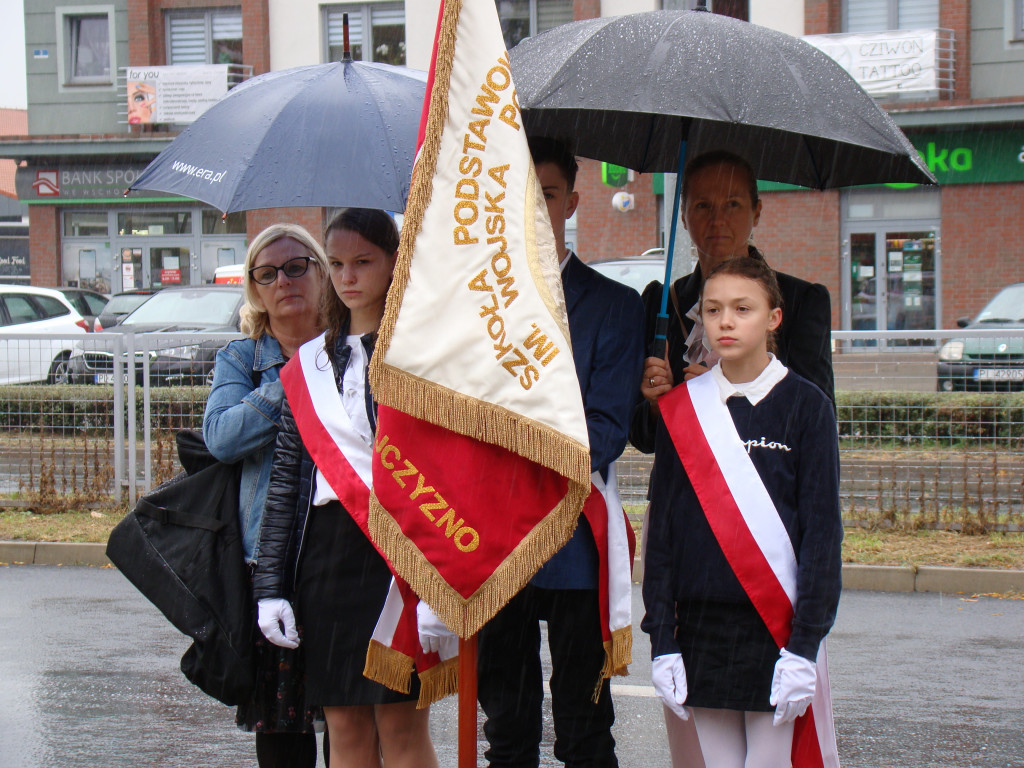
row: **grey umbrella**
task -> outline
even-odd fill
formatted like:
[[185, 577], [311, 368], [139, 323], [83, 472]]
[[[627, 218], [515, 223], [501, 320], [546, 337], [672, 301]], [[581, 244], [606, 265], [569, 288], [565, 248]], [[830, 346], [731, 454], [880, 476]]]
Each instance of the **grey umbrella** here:
[[688, 143], [686, 154], [727, 147], [751, 161], [758, 178], [819, 189], [886, 182], [936, 183], [933, 176], [894, 122], [835, 61], [806, 42], [780, 32], [719, 15], [697, 11], [658, 11], [572, 22], [523, 41], [509, 52], [523, 118], [530, 133], [566, 139], [580, 156], [603, 160], [642, 172], [677, 170], [682, 140]]
[[358, 206], [403, 211], [408, 197], [427, 73], [391, 65], [345, 60], [340, 62], [275, 71], [250, 79], [229, 92], [187, 128], [149, 164], [130, 189], [157, 190], [200, 200], [224, 212], [290, 206]]

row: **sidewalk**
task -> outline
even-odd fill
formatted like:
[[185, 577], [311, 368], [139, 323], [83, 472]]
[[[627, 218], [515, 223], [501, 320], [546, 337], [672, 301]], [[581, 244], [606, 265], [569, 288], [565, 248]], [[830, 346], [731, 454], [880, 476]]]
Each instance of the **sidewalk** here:
[[[950, 594], [985, 594], [1024, 593], [1024, 570], [930, 566], [912, 567], [855, 565], [845, 564], [842, 573], [844, 589], [892, 592], [936, 592]], [[111, 565], [105, 554], [105, 543], [72, 543], [0, 541], [0, 562], [23, 565], [70, 565], [103, 566]], [[634, 568], [634, 580], [639, 581], [642, 577], [642, 568], [638, 559]]]

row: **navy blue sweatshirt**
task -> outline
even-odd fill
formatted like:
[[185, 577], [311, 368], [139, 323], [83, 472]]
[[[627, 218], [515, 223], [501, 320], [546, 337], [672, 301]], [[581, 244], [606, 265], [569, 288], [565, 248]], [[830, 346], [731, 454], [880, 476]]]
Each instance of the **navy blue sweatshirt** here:
[[[814, 661], [819, 645], [834, 622], [841, 587], [841, 542], [843, 534], [838, 492], [839, 486], [838, 436], [832, 404], [820, 389], [791, 371], [755, 406], [742, 396], [731, 396], [726, 403], [738, 433], [789, 534], [797, 558], [797, 601], [788, 650]], [[643, 590], [646, 612], [641, 628], [651, 636], [652, 657], [680, 651], [674, 638], [676, 602], [699, 600], [737, 604], [750, 602], [712, 532], [664, 423], [659, 424], [656, 440], [654, 478], [648, 524]]]

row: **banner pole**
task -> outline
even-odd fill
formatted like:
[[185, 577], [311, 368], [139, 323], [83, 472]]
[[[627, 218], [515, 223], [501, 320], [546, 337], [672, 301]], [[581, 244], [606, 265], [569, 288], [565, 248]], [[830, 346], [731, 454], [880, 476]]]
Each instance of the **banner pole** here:
[[459, 638], [458, 721], [458, 768], [477, 768], [477, 634], [473, 634], [470, 638]]

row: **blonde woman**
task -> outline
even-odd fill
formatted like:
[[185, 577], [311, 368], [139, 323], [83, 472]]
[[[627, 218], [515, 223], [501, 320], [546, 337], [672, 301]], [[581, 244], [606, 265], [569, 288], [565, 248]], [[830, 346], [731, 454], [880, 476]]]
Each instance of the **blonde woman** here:
[[[239, 514], [244, 557], [251, 568], [255, 567], [276, 438], [280, 427], [284, 394], [278, 371], [304, 342], [317, 336], [323, 329], [318, 303], [328, 274], [326, 255], [314, 237], [301, 226], [277, 223], [262, 231], [252, 242], [246, 256], [244, 275], [245, 304], [242, 311], [242, 330], [248, 337], [228, 344], [218, 352], [211, 391], [204, 416], [203, 434], [210, 452], [223, 462], [242, 462]], [[274, 646], [261, 638], [257, 639], [257, 680], [253, 698], [239, 706], [235, 719], [240, 728], [255, 732], [258, 763], [262, 768], [313, 768], [316, 763], [316, 743], [313, 728], [314, 710], [305, 705], [303, 658], [299, 652]]]

